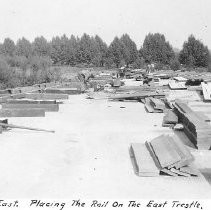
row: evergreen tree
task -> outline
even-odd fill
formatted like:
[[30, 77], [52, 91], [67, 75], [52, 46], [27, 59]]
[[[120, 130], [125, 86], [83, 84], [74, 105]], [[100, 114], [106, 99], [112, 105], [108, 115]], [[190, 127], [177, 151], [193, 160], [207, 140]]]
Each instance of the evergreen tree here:
[[55, 36], [57, 37], [53, 37], [51, 42], [50, 43], [50, 55], [52, 60], [54, 64], [58, 64], [60, 63], [61, 65], [62, 59], [62, 53], [61, 40], [59, 36]]
[[14, 41], [9, 38], [6, 38], [3, 43], [1, 47], [1, 53], [6, 55], [13, 56], [15, 52], [16, 47]]
[[42, 36], [40, 37], [35, 38], [34, 42], [33, 43], [33, 49], [34, 55], [41, 56], [49, 56], [50, 52], [50, 47], [46, 39]]
[[97, 34], [94, 39], [96, 48], [96, 54], [94, 55], [95, 63], [98, 66], [104, 66], [104, 65], [106, 58], [107, 48], [108, 50], [107, 44], [104, 42], [103, 41]]
[[23, 36], [23, 38], [18, 40], [16, 46], [16, 54], [19, 56], [24, 56], [28, 58], [32, 56], [32, 52], [33, 52], [31, 43], [26, 39]]
[[124, 34], [120, 39], [121, 43], [122, 41], [123, 47], [123, 56], [124, 60], [127, 65], [128, 67], [128, 65], [133, 63], [138, 58], [138, 54], [137, 47], [134, 41], [132, 41], [128, 34]]
[[192, 34], [190, 37], [189, 35], [188, 41], [184, 42], [183, 47], [179, 55], [179, 59], [180, 63], [186, 65], [190, 67], [207, 67], [209, 63], [209, 51], [207, 47], [199, 40], [195, 39], [195, 38]]
[[175, 55], [174, 56], [174, 52], [170, 44], [166, 40], [164, 35], [162, 34], [157, 33], [153, 34], [149, 33], [145, 38], [141, 51], [145, 60], [145, 61], [150, 63], [152, 62], [164, 64], [169, 64], [171, 59], [173, 59]]
[[107, 56], [111, 59], [112, 59], [113, 63], [115, 63], [116, 67], [119, 67], [120, 65], [120, 64], [124, 58], [123, 55], [123, 47], [124, 47], [122, 43], [118, 37], [117, 38], [116, 36], [110, 45], [107, 52]]

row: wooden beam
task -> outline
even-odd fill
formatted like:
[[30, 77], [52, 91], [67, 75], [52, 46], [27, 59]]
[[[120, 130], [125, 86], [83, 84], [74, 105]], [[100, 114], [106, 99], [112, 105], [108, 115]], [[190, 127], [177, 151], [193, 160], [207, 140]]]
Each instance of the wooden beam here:
[[130, 148], [132, 152], [135, 162], [135, 163], [137, 170], [137, 174], [140, 176], [159, 176], [159, 173], [160, 171], [156, 166], [148, 150], [144, 144], [136, 143], [132, 143]]
[[46, 111], [47, 112], [55, 112], [59, 111], [59, 105], [57, 104], [2, 104], [2, 108], [7, 109], [42, 109]]
[[25, 93], [25, 98], [29, 99], [40, 100], [61, 100], [68, 99], [68, 94], [52, 94], [48, 93], [50, 94], [44, 93], [27, 93], [26, 95]]
[[43, 117], [45, 116], [45, 112], [44, 109], [0, 109], [0, 117]]
[[8, 98], [7, 103], [12, 104], [57, 104], [56, 100], [34, 100], [20, 99], [22, 100], [14, 99], [9, 99]]

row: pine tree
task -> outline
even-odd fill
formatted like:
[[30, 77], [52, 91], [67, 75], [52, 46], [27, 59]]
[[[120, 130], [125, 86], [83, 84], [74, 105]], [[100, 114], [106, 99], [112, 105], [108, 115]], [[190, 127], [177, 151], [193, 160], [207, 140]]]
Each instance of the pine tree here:
[[190, 35], [188, 39], [188, 41], [184, 42], [183, 47], [179, 55], [179, 59], [180, 63], [190, 67], [207, 67], [209, 63], [209, 51], [207, 47], [201, 41], [196, 39], [193, 35]]
[[175, 57], [174, 52], [170, 44], [166, 40], [164, 35], [162, 34], [157, 33], [153, 34], [149, 33], [145, 38], [142, 49], [141, 51], [146, 62], [152, 63], [152, 62], [164, 64], [169, 64], [171, 59], [172, 59]]

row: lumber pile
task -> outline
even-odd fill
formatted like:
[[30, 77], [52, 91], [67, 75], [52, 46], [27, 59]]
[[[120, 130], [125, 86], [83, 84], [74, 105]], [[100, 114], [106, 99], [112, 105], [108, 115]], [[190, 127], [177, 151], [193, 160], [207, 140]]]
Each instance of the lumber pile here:
[[170, 83], [169, 81], [169, 86], [171, 90], [183, 90], [188, 88], [184, 85], [186, 84], [181, 83], [177, 83], [173, 81], [171, 81]]
[[162, 126], [165, 127], [172, 127], [178, 123], [178, 117], [173, 111], [169, 109], [170, 110], [167, 110], [163, 118], [163, 121]]
[[204, 101], [209, 102], [211, 102], [211, 83], [207, 83], [207, 84], [203, 82], [201, 83], [203, 95], [204, 99]]
[[181, 142], [176, 136], [162, 135], [150, 141], [146, 141], [145, 144], [136, 143], [132, 143], [130, 149], [130, 153], [134, 163], [136, 174], [140, 176], [157, 176], [161, 175], [178, 176], [188, 177], [193, 176], [198, 176], [199, 172], [191, 165], [194, 159], [192, 155], [187, 148]]
[[161, 99], [150, 97], [146, 98], [145, 99], [145, 109], [150, 113], [161, 113], [165, 110], [165, 106], [164, 102]]
[[208, 124], [205, 118], [197, 112], [195, 112], [186, 104], [180, 101], [176, 101], [174, 105], [175, 109], [175, 111], [178, 117], [180, 122], [183, 124], [185, 133], [189, 138], [194, 145], [199, 149], [204, 149], [209, 150], [211, 147], [211, 128], [210, 124]]

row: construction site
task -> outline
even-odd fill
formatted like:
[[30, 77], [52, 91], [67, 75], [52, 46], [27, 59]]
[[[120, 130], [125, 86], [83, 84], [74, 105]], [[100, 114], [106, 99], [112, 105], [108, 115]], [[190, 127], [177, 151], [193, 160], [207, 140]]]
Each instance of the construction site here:
[[0, 196], [7, 198], [58, 198], [56, 199], [79, 197], [90, 199], [96, 198], [103, 199], [130, 199], [147, 198], [162, 199], [211, 199], [211, 193], [211, 87], [211, 73], [202, 73], [183, 71], [162, 70], [149, 73], [144, 69], [130, 69], [121, 74], [118, 70], [97, 72], [88, 69], [61, 81], [11, 89], [0, 90], [1, 100], [0, 118], [1, 137], [0, 144], [1, 148], [0, 159], [1, 170], [0, 177]]

